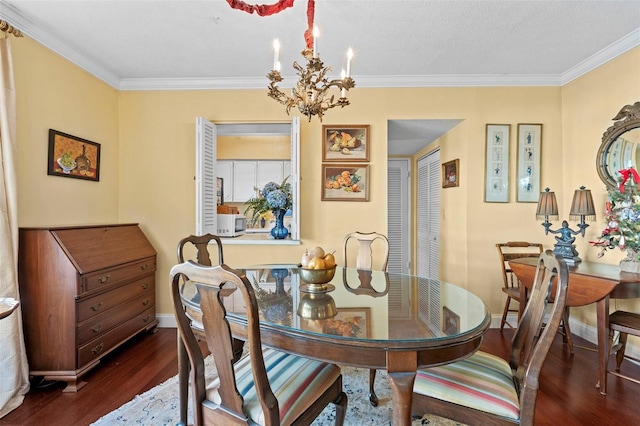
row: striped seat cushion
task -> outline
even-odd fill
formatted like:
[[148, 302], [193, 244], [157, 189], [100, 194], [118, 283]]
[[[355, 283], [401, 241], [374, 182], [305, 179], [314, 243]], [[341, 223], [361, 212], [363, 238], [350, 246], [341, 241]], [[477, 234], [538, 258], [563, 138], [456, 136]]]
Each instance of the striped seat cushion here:
[[480, 351], [467, 359], [450, 364], [438, 367], [422, 369], [417, 372], [414, 387], [414, 393], [425, 395], [434, 398], [486, 412], [510, 419], [518, 420], [520, 416], [519, 400], [513, 382], [511, 369], [508, 363], [502, 359], [493, 355]]
[[[263, 348], [264, 361], [270, 385], [273, 392], [279, 403], [281, 425], [289, 425], [298, 417], [330, 387], [341, 373], [340, 369], [335, 365], [317, 361], [293, 355], [267, 348]], [[237, 388], [244, 399], [245, 411], [252, 420], [258, 424], [264, 425], [264, 415], [256, 394], [249, 356], [245, 356], [235, 364]], [[218, 391], [220, 384], [217, 378], [207, 386], [207, 399], [219, 404], [221, 400]]]

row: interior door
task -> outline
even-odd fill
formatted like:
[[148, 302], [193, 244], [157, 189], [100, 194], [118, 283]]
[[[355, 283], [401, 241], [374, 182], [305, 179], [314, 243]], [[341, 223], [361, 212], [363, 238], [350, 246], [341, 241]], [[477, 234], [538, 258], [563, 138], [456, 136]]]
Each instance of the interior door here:
[[416, 275], [439, 280], [440, 251], [439, 247], [440, 187], [440, 152], [436, 150], [419, 159], [417, 167], [417, 204], [416, 209], [417, 213], [416, 224], [417, 229], [416, 254]]
[[410, 190], [410, 159], [388, 159], [388, 204], [388, 238], [390, 246], [388, 268], [389, 272], [395, 272], [405, 274], [410, 274], [411, 270], [411, 266], [410, 259], [412, 242], [410, 228], [411, 221]]

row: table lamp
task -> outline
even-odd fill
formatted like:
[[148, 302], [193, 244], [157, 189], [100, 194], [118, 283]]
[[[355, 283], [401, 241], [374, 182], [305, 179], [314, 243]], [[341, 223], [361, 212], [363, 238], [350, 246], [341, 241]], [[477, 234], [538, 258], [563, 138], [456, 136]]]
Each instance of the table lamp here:
[[558, 234], [555, 238], [557, 242], [554, 246], [554, 253], [562, 256], [567, 264], [573, 264], [582, 262], [574, 245], [575, 235], [579, 234], [584, 237], [586, 228], [589, 226], [584, 220], [595, 220], [595, 208], [590, 190], [582, 186], [575, 191], [570, 212], [570, 220], [579, 220], [578, 226], [579, 230], [577, 231], [570, 229], [567, 221], [563, 220], [561, 228], [554, 230], [549, 229], [552, 225], [549, 221], [549, 217], [558, 221], [558, 207], [555, 193], [546, 188], [544, 192], [541, 192], [537, 207], [536, 214], [537, 219], [544, 219], [542, 225], [545, 229], [545, 236], [549, 233]]

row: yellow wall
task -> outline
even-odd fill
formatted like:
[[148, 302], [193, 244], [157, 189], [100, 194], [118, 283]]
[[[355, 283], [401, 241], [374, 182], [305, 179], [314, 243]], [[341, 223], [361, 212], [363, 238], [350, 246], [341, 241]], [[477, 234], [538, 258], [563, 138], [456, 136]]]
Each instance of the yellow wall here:
[[[440, 159], [441, 163], [460, 158], [460, 186], [441, 190], [441, 233], [440, 238], [442, 279], [468, 288], [484, 300], [494, 314], [500, 314], [504, 304], [504, 294], [499, 290], [502, 280], [495, 243], [513, 240], [541, 241], [548, 248], [552, 247], [553, 238], [545, 238], [543, 230], [535, 218], [536, 203], [517, 203], [515, 183], [517, 154], [517, 123], [543, 123], [542, 150], [542, 174], [541, 185], [561, 189], [562, 183], [561, 165], [563, 160], [557, 153], [561, 144], [561, 89], [557, 87], [546, 87], [520, 88], [490, 88], [446, 89], [449, 93], [447, 103], [451, 103], [456, 115], [441, 116], [438, 111], [444, 101], [439, 99], [433, 106], [438, 109], [421, 118], [457, 118], [465, 120], [437, 141], [414, 156], [413, 168], [417, 167], [417, 159], [440, 146]], [[509, 203], [484, 203], [485, 151], [485, 127], [487, 123], [511, 125], [509, 184]], [[425, 95], [424, 104], [431, 104], [429, 95]]]
[[[461, 119], [465, 120], [433, 145], [441, 148], [441, 162], [460, 158], [460, 187], [442, 190], [441, 272], [444, 279], [466, 287], [482, 297], [495, 315], [500, 312], [505, 299], [497, 289], [501, 282], [494, 243], [514, 239], [541, 241], [550, 249], [555, 239], [545, 235], [535, 216], [535, 203], [515, 203], [516, 132], [518, 123], [542, 123], [542, 185], [555, 189], [563, 218], [567, 216], [572, 191], [582, 184], [592, 189], [598, 205], [603, 205], [605, 193], [593, 165], [601, 135], [621, 106], [640, 98], [639, 49], [635, 50], [564, 87], [437, 88], [356, 89], [350, 94], [351, 106], [327, 113], [324, 124], [369, 124], [371, 133], [370, 202], [321, 202], [321, 122], [301, 120], [301, 188], [302, 246], [225, 246], [225, 260], [230, 264], [298, 261], [304, 247], [322, 246], [329, 251], [338, 250], [338, 264], [342, 261], [339, 249], [344, 235], [353, 230], [386, 232], [387, 119]], [[20, 226], [112, 222], [138, 222], [158, 252], [158, 313], [171, 314], [167, 281], [169, 269], [175, 262], [175, 242], [195, 231], [195, 116], [202, 116], [214, 122], [258, 121], [287, 121], [287, 113], [261, 90], [140, 91], [119, 93], [28, 39], [16, 39], [13, 44], [18, 100]], [[46, 176], [46, 135], [49, 127], [102, 143], [101, 181], [97, 183]], [[484, 203], [485, 123], [511, 124], [510, 203]], [[577, 248], [586, 260], [594, 260], [596, 251], [585, 243], [601, 230], [600, 222], [589, 229]], [[60, 206], [60, 195], [74, 195], [73, 207]], [[602, 260], [615, 264], [614, 256]]]
[[244, 159], [255, 160], [290, 160], [291, 156], [291, 136], [218, 136], [217, 141], [217, 159], [227, 159], [240, 160]]
[[[18, 173], [18, 202], [20, 226], [114, 223], [119, 221], [118, 199], [119, 187], [118, 171], [119, 167], [118, 150], [118, 91], [38, 44], [25, 37], [17, 39], [11, 39], [17, 99]], [[47, 175], [48, 141], [48, 132], [50, 128], [101, 144], [100, 182], [95, 182]]]
[[[563, 153], [569, 166], [564, 171], [564, 196], [557, 194], [562, 211], [567, 212], [570, 207], [572, 191], [582, 185], [592, 189], [595, 205], [600, 209], [597, 213], [597, 220], [587, 229], [585, 238], [576, 239], [577, 248], [583, 259], [616, 265], [624, 256], [622, 251], [609, 249], [603, 258], [597, 259], [599, 249], [589, 245], [588, 241], [595, 241], [605, 226], [603, 216], [604, 204], [607, 199], [606, 189], [595, 171], [595, 160], [603, 134], [613, 123], [612, 119], [624, 105], [636, 103], [640, 98], [640, 47], [604, 65], [584, 76], [564, 86], [562, 91], [563, 99], [562, 113], [563, 119]], [[595, 305], [582, 308], [573, 308], [571, 314], [576, 320], [595, 326]], [[615, 300], [611, 302], [613, 311], [616, 307], [640, 312], [640, 300]]]

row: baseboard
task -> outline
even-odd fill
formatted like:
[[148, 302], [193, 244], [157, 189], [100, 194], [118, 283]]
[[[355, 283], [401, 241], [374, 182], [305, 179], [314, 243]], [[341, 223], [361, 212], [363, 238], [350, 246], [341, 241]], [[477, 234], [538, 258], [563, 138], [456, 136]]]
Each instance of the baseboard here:
[[172, 314], [156, 314], [156, 318], [157, 318], [159, 322], [158, 327], [161, 328], [177, 328], [177, 323], [174, 315]]

